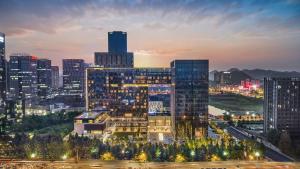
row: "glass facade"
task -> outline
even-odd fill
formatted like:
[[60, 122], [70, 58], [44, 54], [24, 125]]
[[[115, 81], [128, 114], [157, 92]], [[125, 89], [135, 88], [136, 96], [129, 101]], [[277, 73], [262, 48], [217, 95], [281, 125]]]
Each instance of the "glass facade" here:
[[174, 131], [177, 139], [184, 138], [198, 138], [207, 136], [208, 118], [208, 60], [176, 60], [171, 63], [172, 77], [172, 95], [171, 99]]
[[148, 101], [148, 97], [149, 85], [158, 84], [171, 84], [170, 69], [164, 68], [87, 68], [86, 73], [87, 80], [86, 81], [87, 88], [86, 89], [86, 106], [89, 111], [110, 111], [111, 122], [108, 126], [115, 126], [115, 132], [134, 132], [147, 133]]
[[111, 53], [126, 53], [127, 51], [127, 34], [126, 32], [118, 31], [108, 32], [108, 52]]

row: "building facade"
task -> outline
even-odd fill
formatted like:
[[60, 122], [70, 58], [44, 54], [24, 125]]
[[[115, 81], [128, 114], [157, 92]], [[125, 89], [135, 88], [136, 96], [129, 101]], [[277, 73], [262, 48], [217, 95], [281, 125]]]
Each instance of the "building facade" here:
[[108, 52], [111, 53], [126, 53], [127, 51], [127, 34], [126, 32], [118, 31], [114, 31], [112, 32], [108, 32]]
[[8, 65], [8, 73], [9, 77], [8, 82], [8, 95], [9, 99], [18, 101], [17, 102], [17, 104], [22, 105], [22, 112], [25, 116], [25, 108], [29, 108], [37, 104], [38, 99], [37, 94], [38, 89], [37, 88], [37, 57], [28, 55], [29, 54], [15, 54], [11, 56]]
[[5, 105], [6, 99], [6, 91], [7, 87], [6, 78], [7, 69], [6, 67], [5, 50], [5, 34], [4, 34], [0, 32], [0, 135], [3, 133], [6, 127], [6, 122], [7, 116], [5, 112], [5, 111], [6, 103]]
[[0, 112], [4, 112], [5, 105], [6, 93], [6, 75], [6, 67], [5, 50], [5, 34], [4, 34], [0, 32]]
[[128, 68], [132, 68], [134, 64], [134, 57], [132, 52], [127, 52], [127, 32], [115, 31], [113, 32], [109, 32], [108, 35], [108, 52], [95, 52], [95, 65], [100, 66], [98, 67], [103, 67]]
[[107, 126], [114, 129], [114, 133], [127, 133], [147, 135], [148, 101], [148, 90], [150, 85], [154, 85], [171, 84], [170, 69], [166, 68], [100, 68], [96, 67], [94, 68], [87, 68], [86, 73], [86, 106], [88, 111], [109, 111], [110, 119], [108, 122]]
[[173, 118], [173, 125], [174, 133], [176, 133], [176, 138], [188, 138], [193, 139], [207, 136], [208, 118], [208, 60], [176, 60], [171, 63], [172, 77], [172, 84], [171, 111]]
[[300, 78], [265, 78], [264, 81], [264, 133], [267, 134], [271, 129], [275, 129], [280, 132], [287, 131], [293, 139], [300, 140]]
[[63, 85], [64, 93], [68, 95], [83, 95], [84, 89], [84, 73], [85, 67], [84, 60], [80, 59], [63, 59]]
[[37, 62], [37, 81], [38, 95], [41, 100], [46, 99], [48, 98], [51, 93], [52, 74], [51, 71], [51, 60], [47, 59], [38, 59]]
[[51, 82], [51, 86], [53, 90], [57, 90], [59, 87], [59, 67], [57, 66], [51, 66], [51, 79], [52, 77]]

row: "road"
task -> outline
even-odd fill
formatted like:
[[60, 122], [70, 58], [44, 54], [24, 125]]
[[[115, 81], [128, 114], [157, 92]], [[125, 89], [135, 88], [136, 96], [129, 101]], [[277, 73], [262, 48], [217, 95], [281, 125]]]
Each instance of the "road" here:
[[[268, 147], [266, 147], [265, 152], [265, 156], [270, 159], [274, 161], [283, 162], [293, 162], [294, 160], [285, 155], [274, 150]], [[228, 126], [227, 131], [236, 138], [240, 140], [254, 140], [248, 136], [244, 133], [233, 127], [229, 127]]]
[[296, 169], [300, 167], [300, 164], [292, 163], [267, 162], [263, 161], [232, 161], [210, 162], [189, 162], [185, 163], [165, 162], [138, 163], [131, 161], [110, 161], [90, 160], [82, 161], [75, 163], [71, 161], [57, 161], [53, 162], [45, 161], [18, 161], [10, 162], [9, 164], [0, 166], [4, 168], [22, 168], [31, 169], [29, 168], [52, 169], [72, 168], [79, 169], [104, 169], [108, 168], [127, 169], [173, 169], [181, 168], [192, 169], [213, 169], [211, 168], [220, 169], [277, 169], [281, 168], [290, 169]]

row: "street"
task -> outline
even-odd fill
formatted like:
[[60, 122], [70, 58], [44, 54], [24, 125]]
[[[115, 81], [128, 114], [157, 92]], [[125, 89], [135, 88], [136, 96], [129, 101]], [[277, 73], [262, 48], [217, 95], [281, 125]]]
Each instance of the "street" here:
[[26, 168], [57, 169], [68, 168], [83, 169], [87, 169], [91, 168], [96, 169], [107, 168], [130, 169], [147, 169], [151, 168], [160, 169], [172, 169], [176, 168], [197, 169], [213, 169], [211, 168], [220, 169], [277, 169], [281, 168], [290, 169], [295, 169], [300, 167], [300, 164], [292, 163], [287, 163], [259, 161], [231, 161], [209, 162], [191, 162], [183, 163], [165, 162], [161, 162], [141, 163], [130, 161], [108, 161], [92, 160], [88, 160], [80, 161], [79, 163], [75, 163], [75, 162], [71, 160], [69, 161], [57, 161], [53, 162], [45, 161], [18, 161], [8, 162], [4, 165], [0, 165], [0, 167], [7, 168]]
[[[282, 154], [268, 147], [264, 147], [266, 148], [265, 151], [265, 156], [270, 159], [274, 161], [283, 162], [292, 162], [293, 160]], [[247, 135], [246, 135], [242, 132], [238, 131], [237, 129], [232, 127], [228, 127], [227, 130], [229, 133], [235, 137], [240, 140], [252, 140], [252, 138], [251, 138]]]

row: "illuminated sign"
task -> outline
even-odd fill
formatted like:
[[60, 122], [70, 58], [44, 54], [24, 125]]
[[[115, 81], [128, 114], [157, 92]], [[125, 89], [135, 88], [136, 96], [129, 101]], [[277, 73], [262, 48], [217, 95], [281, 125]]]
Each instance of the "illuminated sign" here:
[[0, 35], [0, 42], [4, 42], [4, 37], [1, 37]]

